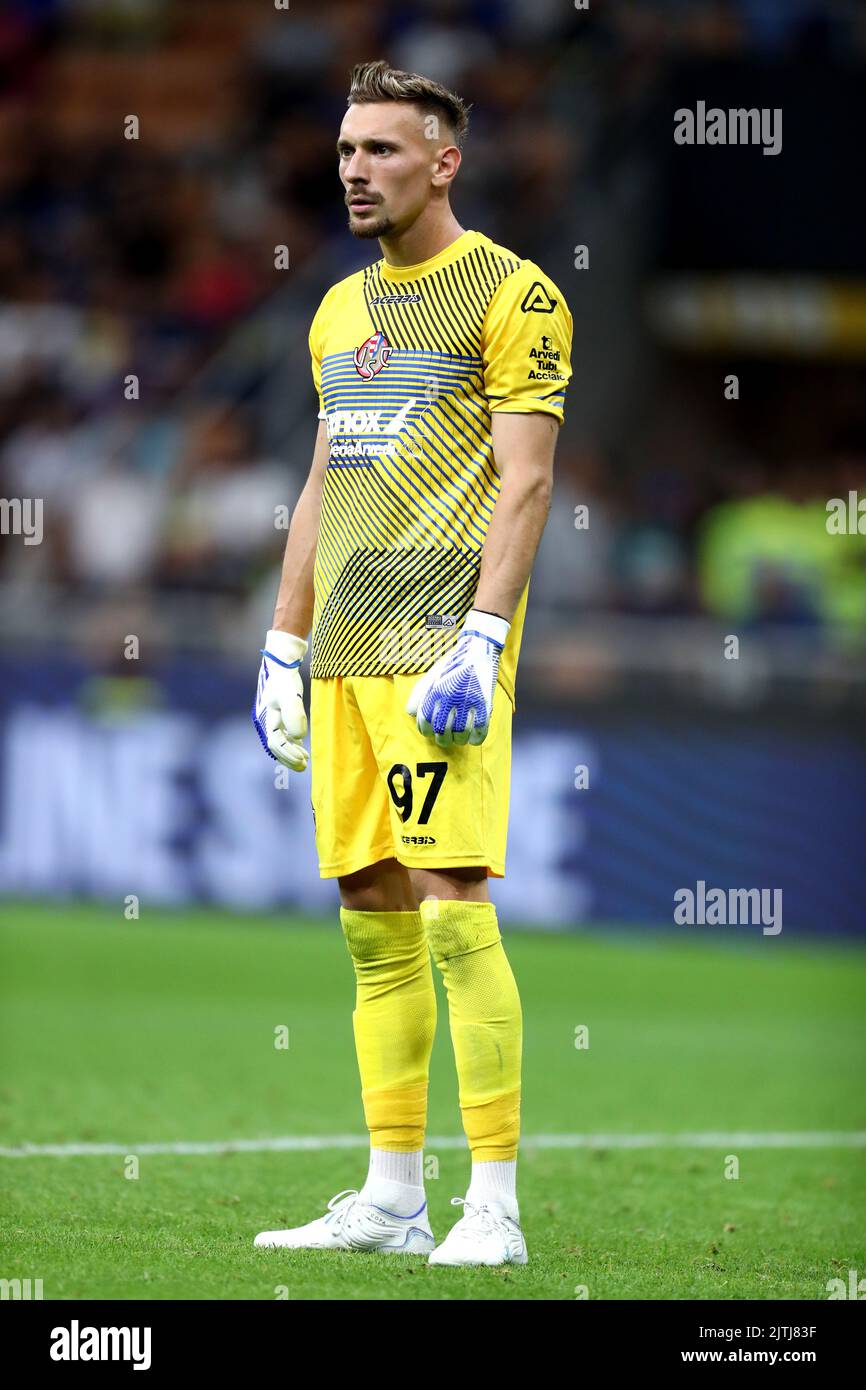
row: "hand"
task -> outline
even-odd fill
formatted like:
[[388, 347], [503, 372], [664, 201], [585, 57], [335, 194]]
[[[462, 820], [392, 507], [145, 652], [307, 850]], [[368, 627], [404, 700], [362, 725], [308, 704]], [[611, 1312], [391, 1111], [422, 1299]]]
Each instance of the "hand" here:
[[488, 734], [500, 656], [511, 625], [499, 616], [473, 609], [467, 616], [454, 648], [434, 664], [414, 686], [405, 711], [416, 718], [419, 731], [443, 747], [482, 743]]
[[270, 756], [295, 771], [305, 771], [310, 755], [300, 742], [307, 734], [308, 724], [303, 702], [303, 686], [299, 668], [308, 644], [304, 639], [279, 631], [268, 631], [259, 674], [257, 692], [252, 711], [252, 718], [263, 746]]

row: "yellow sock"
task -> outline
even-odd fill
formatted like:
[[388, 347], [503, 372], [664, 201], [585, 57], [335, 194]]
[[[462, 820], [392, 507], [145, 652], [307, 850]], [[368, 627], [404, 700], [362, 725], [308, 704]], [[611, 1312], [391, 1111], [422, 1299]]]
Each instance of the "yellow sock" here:
[[436, 1001], [429, 950], [419, 912], [369, 912], [341, 908], [340, 917], [347, 945], [355, 969], [357, 988], [353, 1022], [366, 1122], [374, 1149], [404, 1152], [422, 1149], [426, 1124], [429, 1065], [436, 1025]]
[[433, 899], [421, 903], [420, 912], [436, 964], [442, 973], [447, 993], [451, 1033], [458, 1076], [461, 1115], [474, 1162], [491, 1162], [516, 1159], [519, 1137], [522, 1037], [522, 1014], [517, 986], [503, 947], [494, 904]]

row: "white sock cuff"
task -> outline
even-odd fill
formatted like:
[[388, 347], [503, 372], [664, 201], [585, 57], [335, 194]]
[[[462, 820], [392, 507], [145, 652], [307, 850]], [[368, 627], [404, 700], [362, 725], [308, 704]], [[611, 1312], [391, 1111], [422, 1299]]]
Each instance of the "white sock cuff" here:
[[401, 1183], [415, 1187], [423, 1187], [423, 1150], [404, 1152], [382, 1150], [370, 1147], [370, 1163], [367, 1182], [376, 1179]]
[[517, 1159], [504, 1161], [473, 1162], [469, 1192], [473, 1196], [487, 1195], [492, 1196], [503, 1196], [516, 1200], [516, 1185]]

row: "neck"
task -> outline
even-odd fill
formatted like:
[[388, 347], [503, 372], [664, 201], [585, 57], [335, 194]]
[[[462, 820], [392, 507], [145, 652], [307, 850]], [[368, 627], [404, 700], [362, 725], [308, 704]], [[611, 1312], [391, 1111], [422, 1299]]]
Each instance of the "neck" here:
[[452, 244], [464, 231], [448, 206], [441, 211], [428, 209], [405, 231], [380, 238], [380, 246], [386, 263], [395, 267], [409, 266], [423, 262], [435, 256]]

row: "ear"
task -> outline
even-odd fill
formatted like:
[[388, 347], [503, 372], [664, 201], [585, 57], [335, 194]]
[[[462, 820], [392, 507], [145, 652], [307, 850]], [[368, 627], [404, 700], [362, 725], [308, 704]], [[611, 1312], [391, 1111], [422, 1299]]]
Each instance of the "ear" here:
[[461, 152], [455, 145], [446, 145], [437, 151], [433, 165], [432, 183], [434, 187], [446, 187], [450, 185], [458, 173], [462, 160]]

